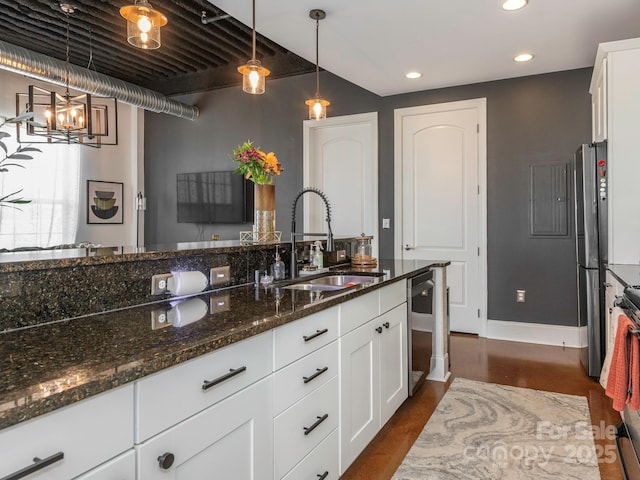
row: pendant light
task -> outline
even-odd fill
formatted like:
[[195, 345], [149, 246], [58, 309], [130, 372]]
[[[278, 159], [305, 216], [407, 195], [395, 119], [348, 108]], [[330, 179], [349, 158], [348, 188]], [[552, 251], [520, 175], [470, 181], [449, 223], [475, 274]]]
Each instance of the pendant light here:
[[304, 103], [309, 107], [309, 119], [315, 119], [317, 120], [326, 118], [326, 107], [331, 104], [329, 101], [320, 97], [319, 90], [319, 56], [318, 52], [319, 36], [319, 21], [326, 17], [325, 11], [318, 9], [314, 9], [309, 12], [309, 17], [316, 20], [316, 88], [315, 97], [308, 100]]
[[120, 13], [127, 21], [127, 42], [138, 48], [145, 49], [158, 49], [161, 45], [160, 27], [165, 26], [168, 22], [166, 16], [152, 7], [147, 0], [135, 0], [135, 4], [125, 6], [120, 9]]
[[[70, 64], [69, 54], [70, 48], [70, 15], [74, 13], [75, 9], [70, 3], [60, 3], [60, 7], [66, 17], [66, 58], [65, 93], [61, 94], [33, 85], [29, 85], [27, 94], [17, 93], [17, 110], [21, 110], [23, 100], [26, 96], [25, 112], [32, 114], [32, 120], [26, 123], [26, 135], [30, 138], [24, 139], [20, 137], [20, 129], [18, 129], [18, 143], [55, 143], [78, 144], [95, 147], [117, 144], [117, 102], [115, 98], [97, 97], [87, 93], [75, 96], [71, 96], [69, 88]], [[111, 116], [115, 117], [115, 132], [109, 133], [109, 120]], [[30, 137], [43, 137], [42, 141]]]
[[255, 0], [252, 0], [253, 23], [252, 36], [252, 58], [244, 65], [238, 67], [238, 72], [243, 75], [243, 91], [252, 94], [263, 94], [265, 91], [265, 78], [271, 73], [268, 69], [262, 66], [260, 61], [256, 59], [256, 40], [255, 17]]

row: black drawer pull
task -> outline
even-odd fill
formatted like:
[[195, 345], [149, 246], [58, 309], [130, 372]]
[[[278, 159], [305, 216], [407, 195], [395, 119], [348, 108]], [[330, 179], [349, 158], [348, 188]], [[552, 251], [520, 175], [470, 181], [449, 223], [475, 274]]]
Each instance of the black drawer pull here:
[[306, 342], [311, 340], [323, 334], [328, 332], [328, 329], [324, 328], [326, 329], [319, 330], [315, 330], [317, 331], [313, 334], [309, 336], [303, 336], [304, 341]]
[[159, 467], [164, 470], [168, 470], [173, 464], [175, 460], [175, 455], [169, 452], [167, 452], [162, 455], [158, 457]]
[[382, 325], [386, 328], [389, 329], [390, 325], [390, 323], [388, 322], [386, 322]]
[[304, 431], [304, 434], [307, 435], [310, 433], [324, 421], [328, 418], [328, 414], [324, 414], [323, 416], [317, 416], [317, 419], [315, 423], [309, 427], [303, 427]]
[[380, 326], [378, 327], [377, 328], [376, 326], [375, 331], [380, 334], [382, 333], [382, 327]]
[[328, 370], [328, 367], [324, 367], [320, 369], [316, 369], [315, 373], [308, 377], [303, 377], [303, 380], [305, 384], [313, 380]]
[[228, 373], [210, 381], [205, 380], [202, 386], [202, 390], [206, 390], [231, 378], [247, 370], [245, 365], [241, 367], [236, 369], [230, 369], [229, 373]]
[[326, 479], [329, 473], [330, 472], [326, 471], [322, 474], [317, 474], [317, 477], [319, 477], [319, 480], [323, 480]]
[[1, 480], [19, 480], [48, 466], [63, 459], [65, 454], [62, 452], [58, 452], [42, 460], [36, 456], [33, 460], [33, 464], [2, 478]]

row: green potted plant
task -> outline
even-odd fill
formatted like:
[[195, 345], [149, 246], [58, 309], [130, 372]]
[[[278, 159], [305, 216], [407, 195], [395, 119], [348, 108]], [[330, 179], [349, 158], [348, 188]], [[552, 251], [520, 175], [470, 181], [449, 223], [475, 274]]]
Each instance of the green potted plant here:
[[[38, 148], [20, 145], [15, 151], [10, 153], [5, 140], [12, 136], [8, 133], [0, 130], [0, 150], [3, 157], [0, 161], [0, 174], [4, 174], [8, 173], [10, 169], [15, 167], [26, 168], [26, 167], [17, 162], [33, 159], [31, 152], [42, 152]], [[11, 193], [7, 194], [0, 193], [0, 207], [10, 207], [19, 209], [16, 205], [31, 203], [31, 200], [27, 200], [19, 196], [23, 189], [20, 189]], [[17, 116], [10, 118], [0, 117], [0, 129], [6, 124], [17, 124], [30, 121], [33, 117], [33, 113], [28, 113], [24, 112]]]

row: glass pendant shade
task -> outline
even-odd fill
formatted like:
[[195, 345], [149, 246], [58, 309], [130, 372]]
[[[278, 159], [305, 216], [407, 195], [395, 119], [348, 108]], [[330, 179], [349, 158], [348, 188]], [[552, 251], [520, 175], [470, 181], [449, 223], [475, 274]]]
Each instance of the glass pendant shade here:
[[266, 77], [271, 73], [267, 68], [263, 67], [260, 61], [256, 59], [256, 50], [255, 7], [255, 0], [252, 0], [252, 20], [253, 24], [252, 29], [252, 58], [244, 65], [238, 67], [238, 72], [242, 74], [243, 78], [243, 91], [250, 94], [263, 94], [265, 91]]
[[322, 10], [318, 9], [314, 9], [309, 12], [310, 18], [315, 19], [316, 23], [316, 88], [315, 97], [308, 100], [304, 103], [309, 107], [309, 119], [318, 120], [326, 118], [327, 112], [327, 108], [330, 104], [330, 102], [322, 98], [319, 93], [320, 89], [319, 80], [319, 21], [325, 18], [327, 14]]
[[161, 40], [160, 27], [167, 24], [167, 17], [155, 9], [145, 0], [136, 0], [135, 5], [126, 5], [120, 9], [120, 13], [127, 21], [127, 42], [138, 48], [145, 49], [158, 49], [161, 45]]
[[309, 119], [313, 119], [317, 120], [326, 118], [327, 113], [326, 108], [330, 103], [329, 101], [318, 97], [308, 100], [304, 103], [309, 107]]
[[266, 68], [262, 66], [260, 61], [252, 59], [247, 62], [247, 64], [238, 67], [238, 72], [242, 74], [243, 78], [243, 91], [252, 94], [263, 94], [265, 91], [266, 76], [270, 75], [270, 71]]

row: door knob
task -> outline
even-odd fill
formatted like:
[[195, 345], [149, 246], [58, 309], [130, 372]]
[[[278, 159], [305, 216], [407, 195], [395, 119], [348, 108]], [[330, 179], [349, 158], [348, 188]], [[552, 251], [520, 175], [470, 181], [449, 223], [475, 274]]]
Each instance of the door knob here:
[[158, 457], [158, 460], [160, 468], [166, 470], [170, 468], [173, 464], [175, 458], [173, 454], [169, 452], [168, 452]]
[[407, 251], [412, 249], [414, 247], [409, 246], [411, 245], [406, 244], [404, 248], [406, 251], [407, 249]]

